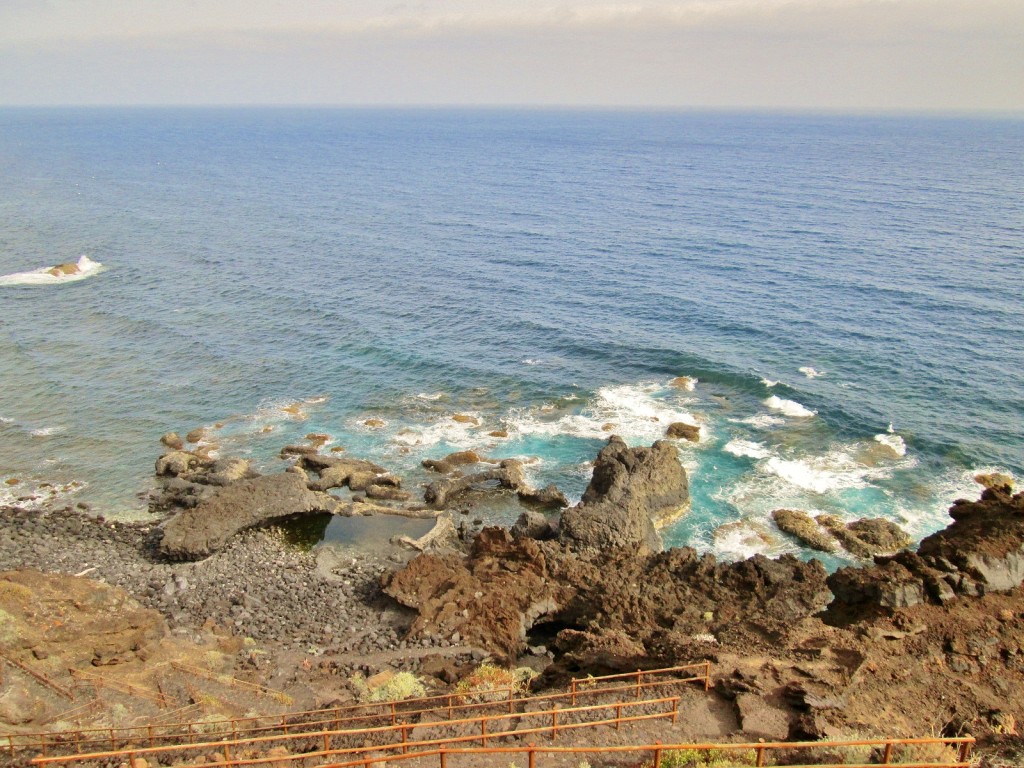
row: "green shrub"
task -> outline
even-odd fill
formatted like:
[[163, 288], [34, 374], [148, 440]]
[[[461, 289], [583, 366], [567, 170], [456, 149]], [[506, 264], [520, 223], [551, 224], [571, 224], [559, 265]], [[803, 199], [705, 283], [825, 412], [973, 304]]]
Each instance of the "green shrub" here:
[[[747, 766], [756, 766], [756, 750], [704, 749], [692, 750], [667, 750], [661, 754], [661, 768], [739, 768]], [[644, 768], [653, 768], [653, 760], [644, 764]]]
[[358, 700], [367, 703], [388, 701], [422, 697], [426, 695], [426, 690], [421, 679], [408, 672], [398, 672], [381, 684], [371, 687], [362, 675], [356, 675], [350, 681], [355, 689]]

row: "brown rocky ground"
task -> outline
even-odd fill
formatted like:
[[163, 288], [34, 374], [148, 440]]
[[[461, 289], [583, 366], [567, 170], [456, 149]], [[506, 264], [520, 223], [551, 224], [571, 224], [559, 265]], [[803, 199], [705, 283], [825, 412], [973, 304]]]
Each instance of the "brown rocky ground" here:
[[[1011, 762], [1021, 751], [1015, 727], [1024, 711], [1024, 494], [1013, 495], [1007, 482], [989, 478], [980, 501], [955, 504], [950, 527], [909, 550], [830, 575], [816, 562], [787, 557], [721, 564], [686, 547], [659, 553], [645, 516], [653, 516], [652, 499], [664, 497], [679, 506], [681, 480], [666, 481], [648, 462], [676, 460], [663, 450], [634, 455], [614, 444], [597, 488], [569, 530], [538, 529], [542, 540], [497, 529], [484, 530], [466, 550], [425, 553], [414, 559], [384, 544], [372, 551], [304, 550], [291, 545], [277, 528], [241, 531], [203, 561], [175, 562], [160, 550], [161, 532], [153, 525], [128, 525], [83, 517], [70, 510], [0, 510], [0, 585], [0, 653], [0, 718], [9, 732], [88, 724], [129, 725], [157, 718], [221, 717], [322, 706], [352, 698], [352, 674], [404, 669], [431, 677], [438, 686], [453, 682], [487, 656], [544, 669], [538, 685], [559, 685], [569, 677], [713, 659], [716, 687], [678, 734], [694, 738], [799, 738], [973, 733]], [[629, 516], [613, 535], [632, 530], [641, 539], [613, 549], [588, 544], [608, 523], [592, 511], [617, 503]], [[631, 730], [635, 741], [664, 739], [663, 725]]]

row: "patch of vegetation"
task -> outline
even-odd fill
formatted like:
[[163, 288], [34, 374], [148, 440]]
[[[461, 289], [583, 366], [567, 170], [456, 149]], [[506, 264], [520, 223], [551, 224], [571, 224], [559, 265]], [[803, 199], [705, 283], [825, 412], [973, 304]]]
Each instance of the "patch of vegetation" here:
[[[755, 750], [703, 749], [692, 750], [668, 750], [662, 753], [660, 762], [661, 768], [738, 768], [756, 765], [757, 755]], [[653, 768], [653, 761], [649, 761], [643, 764], [643, 768]]]
[[527, 667], [521, 667], [513, 669], [507, 669], [490, 664], [484, 663], [460, 680], [453, 692], [463, 696], [471, 697], [495, 691], [504, 691], [511, 688], [516, 692], [525, 692], [528, 688], [530, 683], [539, 673]]
[[352, 685], [360, 702], [381, 702], [422, 697], [426, 695], [426, 689], [421, 679], [408, 672], [399, 672], [390, 677], [385, 681], [377, 685], [370, 685], [362, 675], [357, 675], [350, 679]]

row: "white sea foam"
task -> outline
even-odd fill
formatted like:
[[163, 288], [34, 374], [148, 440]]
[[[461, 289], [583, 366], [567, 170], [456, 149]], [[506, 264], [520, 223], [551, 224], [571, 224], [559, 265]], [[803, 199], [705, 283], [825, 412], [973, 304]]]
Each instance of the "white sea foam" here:
[[798, 369], [800, 373], [804, 374], [807, 378], [812, 379], [826, 375], [825, 372], [816, 370], [815, 368], [809, 366], [805, 366]]
[[785, 420], [779, 417], [768, 414], [758, 414], [740, 419], [729, 419], [733, 423], [749, 425], [758, 429], [769, 429], [773, 427], [785, 424]]
[[392, 443], [407, 447], [427, 448], [438, 445], [446, 445], [454, 449], [466, 450], [484, 447], [492, 444], [496, 440], [487, 433], [491, 430], [482, 428], [483, 419], [478, 413], [462, 412], [476, 419], [478, 423], [463, 423], [455, 420], [448, 415], [431, 424], [414, 424], [406, 426], [396, 432], [391, 438]]
[[527, 358], [520, 361], [523, 365], [534, 366], [542, 364], [542, 361], [538, 359]]
[[91, 260], [88, 256], [82, 255], [75, 264], [79, 271], [74, 274], [53, 274], [54, 266], [43, 267], [29, 271], [0, 276], [0, 286], [33, 285], [53, 285], [79, 281], [95, 275], [104, 269], [103, 264]]
[[782, 413], [787, 416], [797, 418], [808, 418], [816, 415], [816, 411], [811, 410], [800, 404], [794, 401], [781, 398], [774, 395], [763, 401], [766, 406], [771, 409]]
[[678, 376], [670, 382], [670, 385], [678, 389], [685, 391], [694, 391], [699, 380], [695, 377], [689, 376]]
[[761, 459], [767, 458], [771, 455], [771, 451], [764, 445], [756, 442], [739, 439], [735, 439], [728, 442], [723, 448], [724, 451], [733, 455]]
[[906, 455], [907, 449], [905, 442], [901, 436], [893, 432], [874, 435], [874, 441], [891, 450], [896, 457], [902, 457]]
[[661, 399], [656, 395], [664, 390], [661, 385], [653, 383], [635, 384], [600, 388], [579, 413], [565, 414], [558, 418], [546, 417], [543, 407], [519, 410], [510, 413], [508, 421], [511, 430], [523, 435], [569, 435], [580, 438], [605, 440], [612, 434], [617, 434], [629, 443], [649, 443], [664, 437], [667, 427], [675, 421], [698, 425], [698, 421], [690, 412], [679, 407], [678, 399], [672, 400]]
[[718, 526], [712, 533], [711, 540], [714, 554], [721, 560], [732, 561], [746, 559], [756, 554], [763, 554], [774, 556], [791, 549], [788, 542], [772, 534], [766, 525], [759, 520], [751, 518], [744, 519]]
[[[78, 481], [73, 481], [68, 483], [48, 485], [42, 484], [37, 481], [24, 481], [12, 486], [0, 481], [0, 506], [17, 506], [24, 509], [33, 510], [53, 503], [58, 500], [75, 494], [86, 488], [88, 484]], [[4, 482], [9, 478], [3, 478]]]
[[436, 392], [434, 393], [418, 393], [416, 397], [422, 400], [431, 401], [437, 401], [442, 399], [446, 396], [444, 392]]
[[66, 428], [57, 426], [59, 427], [44, 427], [30, 430], [29, 434], [34, 437], [48, 437], [63, 432]]
[[781, 382], [777, 380], [771, 380], [766, 378], [762, 378], [761, 381], [762, 384], [769, 388], [772, 388], [778, 385]]
[[845, 488], [860, 487], [864, 486], [864, 478], [856, 473], [847, 473], [828, 468], [827, 462], [820, 460], [788, 460], [777, 457], [770, 457], [763, 466], [764, 471], [775, 475], [798, 488], [820, 494]]

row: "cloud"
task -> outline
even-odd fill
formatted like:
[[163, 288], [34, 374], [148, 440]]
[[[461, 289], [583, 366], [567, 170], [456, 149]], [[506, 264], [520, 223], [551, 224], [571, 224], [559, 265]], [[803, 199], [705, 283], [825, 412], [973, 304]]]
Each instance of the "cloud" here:
[[414, 6], [396, 5], [384, 13], [356, 3], [347, 17], [320, 26], [293, 17], [286, 26], [270, 24], [272, 17], [255, 12], [248, 26], [157, 33], [108, 29], [104, 35], [1, 44], [0, 100], [9, 103], [330, 103], [550, 104], [855, 109], [1024, 109], [1024, 55], [1017, 30], [1024, 28], [1024, 3], [987, 0], [705, 0], [701, 2], [493, 6], [484, 14], [457, 2], [437, 3], [429, 14]]

